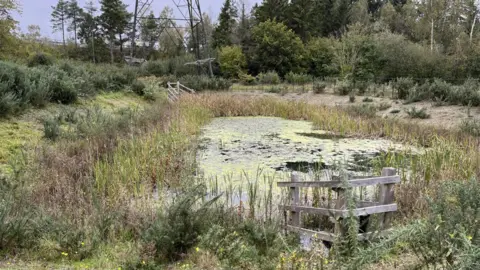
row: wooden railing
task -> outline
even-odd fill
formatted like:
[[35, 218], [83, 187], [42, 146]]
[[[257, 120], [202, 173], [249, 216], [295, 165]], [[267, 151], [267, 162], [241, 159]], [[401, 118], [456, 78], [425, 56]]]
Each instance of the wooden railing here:
[[[394, 185], [400, 182], [400, 178], [396, 173], [395, 168], [383, 168], [381, 177], [373, 177], [344, 181], [330, 181], [300, 182], [298, 174], [292, 173], [291, 182], [278, 182], [278, 187], [288, 187], [290, 190], [290, 205], [279, 205], [280, 209], [290, 213], [286, 223], [288, 230], [298, 232], [310, 236], [314, 236], [322, 240], [330, 242], [334, 242], [337, 237], [344, 234], [348, 230], [345, 218], [353, 216], [359, 218], [363, 224], [359, 225], [364, 228], [358, 232], [358, 239], [363, 240], [367, 239], [374, 235], [384, 235], [390, 223], [392, 212], [397, 211], [397, 206], [394, 200]], [[330, 188], [336, 196], [333, 203], [334, 207], [330, 208], [322, 208], [300, 205], [300, 188]], [[348, 209], [347, 197], [352, 195], [351, 192], [347, 194], [348, 189], [360, 187], [374, 186], [379, 184], [379, 191], [376, 197], [378, 201], [368, 202], [357, 202], [355, 209]], [[302, 228], [302, 213], [321, 215], [328, 216], [334, 223], [334, 233], [325, 231], [308, 229]], [[379, 214], [379, 218], [377, 230], [373, 231], [369, 231], [369, 222], [371, 214]]]
[[179, 98], [181, 94], [186, 93], [195, 93], [195, 90], [189, 88], [181, 84], [178, 81], [175, 83], [168, 82], [167, 85], [168, 86], [167, 91], [167, 97], [170, 103], [171, 102], [176, 102]]

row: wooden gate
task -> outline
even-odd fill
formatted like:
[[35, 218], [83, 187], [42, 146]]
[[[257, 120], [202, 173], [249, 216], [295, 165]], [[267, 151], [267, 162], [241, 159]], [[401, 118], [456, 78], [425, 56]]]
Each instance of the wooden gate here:
[[[379, 225], [377, 231], [368, 231], [368, 227], [363, 231], [358, 233], [358, 239], [363, 240], [367, 239], [373, 235], [381, 235], [386, 233], [385, 229], [389, 227], [392, 212], [397, 211], [397, 206], [394, 200], [394, 185], [400, 182], [400, 178], [396, 173], [395, 168], [383, 168], [381, 177], [373, 177], [343, 181], [325, 181], [305, 182], [299, 181], [298, 174], [292, 173], [291, 182], [278, 182], [278, 187], [288, 187], [290, 190], [290, 205], [280, 205], [279, 208], [291, 214], [287, 218], [287, 230], [294, 231], [310, 236], [314, 236], [322, 240], [330, 242], [334, 242], [337, 237], [345, 233], [348, 229], [344, 219], [351, 216], [359, 217], [362, 221], [368, 225], [371, 214], [379, 214]], [[334, 196], [334, 207], [330, 208], [320, 208], [302, 205], [300, 203], [300, 188], [330, 188], [336, 196]], [[347, 189], [371, 186], [379, 185], [378, 194], [376, 194], [377, 200], [372, 202], [357, 202], [355, 209], [347, 209]], [[334, 233], [320, 230], [315, 230], [302, 228], [302, 213], [316, 214], [330, 217], [334, 224]]]
[[167, 82], [167, 87], [168, 85], [167, 91], [167, 95], [168, 101], [173, 103], [174, 102], [178, 100], [181, 94], [186, 93], [195, 93], [195, 91], [181, 84], [177, 81], [176, 83]]

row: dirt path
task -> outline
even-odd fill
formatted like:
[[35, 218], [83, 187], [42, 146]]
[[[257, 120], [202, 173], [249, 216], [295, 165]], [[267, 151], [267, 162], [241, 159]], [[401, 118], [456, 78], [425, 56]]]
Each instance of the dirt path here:
[[[389, 104], [391, 107], [383, 111], [376, 112], [379, 117], [402, 119], [406, 121], [445, 128], [457, 128], [464, 121], [468, 119], [476, 119], [480, 120], [480, 108], [476, 107], [470, 108], [470, 114], [467, 106], [436, 106], [431, 102], [418, 102], [404, 105], [400, 100], [393, 100], [389, 98], [383, 98], [367, 96], [374, 102], [363, 102], [364, 96], [356, 96], [354, 104], [349, 102], [349, 97], [336, 95], [330, 93], [320, 94], [315, 94], [311, 92], [305, 93], [288, 93], [284, 95], [277, 94], [260, 91], [234, 91], [227, 93], [232, 95], [253, 96], [270, 96], [279, 97], [284, 99], [305, 102], [316, 105], [339, 106], [347, 106], [367, 104], [379, 105], [380, 104]], [[418, 109], [425, 108], [430, 116], [430, 119], [411, 119], [405, 111], [414, 107]]]

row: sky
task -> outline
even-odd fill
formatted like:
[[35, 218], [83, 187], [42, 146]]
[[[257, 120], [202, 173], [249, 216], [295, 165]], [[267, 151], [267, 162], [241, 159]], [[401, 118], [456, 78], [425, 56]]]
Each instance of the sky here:
[[[58, 41], [62, 38], [60, 33], [53, 33], [51, 28], [50, 17], [52, 10], [52, 6], [56, 5], [58, 0], [18, 0], [21, 4], [22, 12], [21, 14], [16, 14], [15, 17], [19, 23], [22, 32], [26, 32], [29, 25], [36, 25], [40, 26], [42, 36]], [[212, 19], [216, 20], [221, 7], [224, 0], [200, 0], [202, 11], [208, 14]], [[178, 10], [175, 6], [173, 0], [153, 0], [151, 8], [157, 16], [165, 6], [169, 6], [173, 8], [175, 17], [181, 16]], [[123, 0], [124, 3], [128, 5], [129, 11], [133, 12], [135, 0]], [[79, 6], [83, 7], [88, 0], [78, 0]], [[178, 3], [180, 1], [187, 2], [184, 0], [174, 0]], [[183, 8], [183, 12], [187, 14], [186, 8]], [[99, 7], [98, 0], [93, 1], [97, 3], [97, 7]], [[246, 1], [246, 6], [249, 6], [248, 1]], [[256, 0], [249, 0], [254, 2]]]

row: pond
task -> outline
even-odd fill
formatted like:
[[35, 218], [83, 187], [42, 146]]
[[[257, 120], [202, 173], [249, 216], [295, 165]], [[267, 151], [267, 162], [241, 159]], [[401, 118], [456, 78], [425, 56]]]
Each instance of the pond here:
[[225, 118], [216, 118], [208, 125], [202, 129], [200, 148], [197, 154], [197, 161], [200, 173], [208, 179], [229, 177], [233, 181], [247, 178], [251, 179], [258, 177], [260, 171], [262, 175], [275, 175], [276, 180], [285, 180], [289, 172], [295, 171], [301, 174], [305, 180], [310, 180], [317, 172], [340, 167], [344, 168], [350, 176], [371, 174], [370, 160], [383, 151], [399, 151], [405, 148], [402, 144], [383, 139], [367, 139], [349, 138], [315, 129], [311, 122], [290, 120], [274, 117], [227, 117]]

